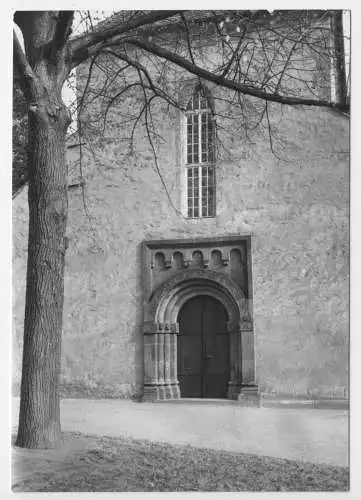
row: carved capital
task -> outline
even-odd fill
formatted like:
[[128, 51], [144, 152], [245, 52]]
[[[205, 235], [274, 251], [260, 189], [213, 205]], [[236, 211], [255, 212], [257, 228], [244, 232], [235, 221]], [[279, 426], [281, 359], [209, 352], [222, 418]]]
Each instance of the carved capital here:
[[247, 321], [241, 320], [239, 323], [239, 327], [240, 331], [253, 331], [253, 323], [251, 320]]
[[156, 323], [146, 322], [143, 326], [143, 331], [144, 335], [152, 335], [161, 333], [162, 334], [175, 334], [179, 333], [179, 324], [177, 323]]

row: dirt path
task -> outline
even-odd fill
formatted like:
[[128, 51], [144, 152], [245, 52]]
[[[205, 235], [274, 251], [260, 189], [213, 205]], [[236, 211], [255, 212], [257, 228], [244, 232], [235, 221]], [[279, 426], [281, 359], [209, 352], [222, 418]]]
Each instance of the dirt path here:
[[[207, 404], [137, 403], [121, 400], [83, 400], [67, 399], [61, 401], [62, 429], [66, 431], [74, 431], [101, 436], [120, 436], [176, 444], [189, 444], [194, 446], [291, 459], [323, 464], [348, 466], [348, 412], [343, 410], [327, 410], [268, 408], [243, 408], [234, 404], [227, 405]], [[18, 400], [14, 400], [13, 413], [13, 423], [16, 427], [18, 409]]]

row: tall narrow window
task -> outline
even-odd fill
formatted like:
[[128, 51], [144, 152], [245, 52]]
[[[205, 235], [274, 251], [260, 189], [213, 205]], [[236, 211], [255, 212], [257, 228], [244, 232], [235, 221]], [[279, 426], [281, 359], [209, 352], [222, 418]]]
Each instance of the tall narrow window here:
[[189, 218], [211, 217], [215, 217], [215, 204], [216, 200], [215, 195], [216, 182], [215, 175], [215, 122], [210, 102], [203, 88], [197, 87], [187, 106], [186, 116], [187, 124], [187, 134], [186, 138], [187, 156], [186, 164], [187, 174], [187, 214]]

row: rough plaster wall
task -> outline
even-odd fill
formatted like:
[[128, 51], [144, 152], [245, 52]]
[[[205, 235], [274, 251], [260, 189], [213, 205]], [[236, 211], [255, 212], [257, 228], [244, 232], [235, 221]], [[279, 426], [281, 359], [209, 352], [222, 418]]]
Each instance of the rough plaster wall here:
[[[127, 397], [142, 391], [142, 300], [140, 243], [145, 239], [215, 236], [252, 233], [253, 282], [257, 375], [261, 391], [302, 395], [345, 396], [347, 390], [348, 374], [348, 155], [348, 123], [345, 118], [326, 110], [274, 107], [273, 116], [278, 128], [274, 146], [279, 159], [271, 152], [267, 130], [254, 132], [251, 144], [242, 137], [223, 137], [224, 143], [232, 152], [231, 157], [220, 151], [217, 169], [217, 215], [216, 219], [186, 220], [172, 209], [154, 168], [152, 155], [143, 130], [137, 131], [134, 155], [128, 156], [125, 145], [118, 140], [121, 130], [116, 107], [109, 115], [109, 126], [104, 136], [92, 137], [95, 156], [88, 151], [82, 162], [87, 183], [85, 196], [88, 216], [85, 212], [81, 190], [69, 190], [69, 248], [67, 253], [62, 364], [63, 394], [72, 396]], [[14, 382], [19, 381], [25, 286], [27, 227], [26, 191], [13, 203], [14, 263]], [[159, 165], [175, 206], [180, 210], [181, 194], [180, 183], [182, 170], [179, 116], [159, 108], [157, 127], [164, 141], [158, 146]], [[70, 163], [78, 158], [76, 150], [71, 150]], [[76, 178], [77, 170], [70, 168]]]
[[[288, 162], [276, 162], [266, 150], [258, 150], [258, 158], [247, 163], [247, 168], [242, 170], [238, 189], [225, 188], [228, 208], [239, 203], [239, 211], [224, 213], [224, 230], [239, 231], [245, 224], [253, 234], [253, 281], [257, 374], [262, 391], [333, 396], [344, 396], [347, 392], [348, 340], [348, 178], [347, 158], [334, 152], [347, 150], [347, 125], [330, 112], [311, 110], [306, 114], [294, 111], [288, 115], [288, 130], [281, 131], [292, 141], [282, 155], [288, 157]], [[231, 169], [229, 164], [226, 168], [228, 174]], [[299, 148], [298, 160], [295, 146]]]

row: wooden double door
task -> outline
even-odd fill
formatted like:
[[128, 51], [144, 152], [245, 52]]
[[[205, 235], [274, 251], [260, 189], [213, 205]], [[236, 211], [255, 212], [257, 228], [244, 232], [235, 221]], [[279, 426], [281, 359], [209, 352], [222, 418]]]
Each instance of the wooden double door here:
[[217, 300], [210, 296], [201, 295], [187, 301], [179, 313], [178, 320], [180, 331], [177, 348], [178, 364], [178, 378], [180, 385], [181, 397], [192, 398], [227, 398], [228, 383], [230, 375], [230, 366], [229, 359], [230, 355], [229, 336], [227, 332], [227, 313], [223, 305]]

